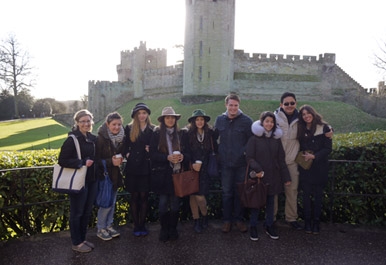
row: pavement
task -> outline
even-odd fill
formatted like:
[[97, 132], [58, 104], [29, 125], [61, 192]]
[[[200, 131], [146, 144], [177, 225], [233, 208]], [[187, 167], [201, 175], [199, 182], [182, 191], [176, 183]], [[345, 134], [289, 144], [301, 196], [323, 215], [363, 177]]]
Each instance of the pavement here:
[[158, 240], [160, 227], [158, 223], [149, 224], [148, 228], [150, 232], [148, 236], [137, 238], [132, 235], [132, 225], [118, 226], [121, 236], [107, 242], [97, 238], [95, 229], [89, 229], [87, 240], [95, 243], [96, 247], [91, 253], [78, 253], [72, 250], [69, 231], [41, 234], [0, 243], [0, 264], [9, 265], [40, 265], [44, 264], [57, 265], [67, 265], [71, 264], [82, 265], [102, 265], [106, 264], [113, 265], [123, 264], [128, 265], [154, 264], [159, 265], [219, 264], [223, 265], [252, 264], [308, 264], [344, 264], [356, 265], [365, 264], [386, 264], [386, 228], [378, 228], [326, 223], [321, 223], [321, 233], [317, 235], [310, 235], [302, 231], [296, 231], [283, 222], [278, 221], [276, 225], [280, 239], [272, 240], [265, 234], [262, 225], [258, 226], [259, 240], [254, 242], [249, 239], [249, 233], [240, 233], [234, 225], [230, 233], [225, 234], [221, 232], [221, 220], [210, 220], [208, 229], [201, 234], [196, 234], [193, 230], [193, 222], [180, 222], [178, 226], [180, 238], [175, 241], [163, 243]]

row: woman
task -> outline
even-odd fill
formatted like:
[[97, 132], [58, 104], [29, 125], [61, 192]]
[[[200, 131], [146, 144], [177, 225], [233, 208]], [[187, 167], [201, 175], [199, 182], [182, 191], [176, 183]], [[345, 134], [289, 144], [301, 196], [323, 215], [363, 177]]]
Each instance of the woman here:
[[[328, 157], [332, 150], [332, 139], [324, 135], [331, 130], [330, 126], [323, 120], [321, 115], [316, 112], [310, 105], [304, 105], [299, 109], [298, 133], [298, 137], [300, 144], [300, 151], [303, 151], [304, 155], [303, 156], [306, 161], [313, 160], [310, 170], [305, 170], [299, 166], [300, 186], [303, 192], [303, 215], [305, 222], [305, 232], [309, 234], [319, 234], [320, 230], [320, 218], [322, 207], [323, 190], [327, 182], [329, 169], [328, 166]], [[314, 200], [313, 214], [311, 209], [312, 202], [312, 196]]]
[[124, 154], [127, 160], [125, 171], [125, 189], [132, 194], [131, 195], [130, 207], [134, 223], [133, 236], [145, 236], [149, 233], [145, 226], [148, 207], [148, 199], [150, 188], [150, 160], [149, 151], [150, 139], [154, 130], [154, 126], [151, 122], [150, 116], [151, 112], [147, 105], [143, 103], [139, 103], [132, 109], [131, 116], [132, 120], [125, 128], [126, 141]]
[[176, 113], [172, 107], [165, 107], [162, 111], [162, 115], [157, 118], [160, 123], [159, 127], [155, 128], [150, 144], [150, 156], [152, 167], [151, 179], [152, 190], [159, 195], [159, 214], [161, 229], [159, 236], [159, 240], [163, 242], [170, 240], [176, 240], [178, 236], [177, 226], [179, 217], [179, 198], [175, 195], [172, 174], [180, 172], [181, 168], [187, 166], [182, 163], [190, 163], [187, 147], [183, 142], [185, 138], [183, 131], [178, 129], [177, 120], [182, 116]]
[[[209, 156], [212, 151], [217, 151], [217, 143], [214, 136], [214, 130], [209, 125], [210, 117], [206, 115], [204, 111], [199, 109], [193, 111], [192, 116], [188, 119], [189, 125], [187, 126], [188, 130], [188, 141], [190, 152], [191, 162], [194, 170], [199, 171], [199, 181], [200, 179], [199, 192], [196, 194], [190, 195], [190, 206], [194, 222], [194, 232], [201, 233], [203, 229], [207, 228], [208, 224], [207, 207], [207, 202], [205, 197], [209, 192], [209, 185], [210, 179], [207, 170], [209, 160]], [[201, 164], [195, 162], [200, 160]], [[200, 220], [200, 211], [202, 216]]]
[[103, 175], [104, 170], [103, 161], [105, 162], [108, 174], [113, 184], [112, 205], [106, 208], [99, 207], [97, 215], [97, 236], [101, 239], [106, 241], [119, 236], [121, 234], [113, 228], [113, 222], [117, 192], [118, 188], [123, 186], [122, 179], [122, 175], [120, 169], [123, 159], [122, 155], [123, 151], [125, 136], [122, 124], [123, 121], [120, 113], [114, 112], [107, 115], [104, 123], [98, 128], [97, 151], [98, 164], [100, 173], [98, 179], [103, 180], [105, 176]]
[[95, 247], [93, 243], [86, 241], [86, 236], [88, 225], [92, 212], [93, 206], [97, 193], [97, 189], [98, 187], [96, 179], [95, 158], [95, 150], [96, 136], [92, 134], [93, 115], [88, 110], [82, 109], [75, 113], [74, 118], [75, 123], [69, 135], [71, 134], [75, 135], [79, 142], [82, 160], [79, 160], [73, 139], [69, 137], [64, 141], [59, 155], [58, 162], [62, 167], [76, 168], [80, 168], [85, 165], [87, 168], [86, 180], [84, 189], [79, 194], [69, 194], [70, 202], [70, 229], [72, 245], [72, 250], [79, 252], [89, 252]]
[[[252, 130], [255, 135], [250, 138], [247, 145], [246, 154], [246, 158], [249, 165], [249, 169], [252, 170], [250, 174], [250, 178], [262, 178], [262, 180], [268, 187], [265, 213], [266, 217], [264, 225], [266, 234], [272, 239], [277, 239], [279, 238], [273, 225], [274, 219], [274, 196], [284, 191], [283, 190], [284, 185], [291, 185], [291, 180], [285, 160], [285, 155], [281, 140], [282, 133], [281, 129], [277, 127], [276, 118], [274, 113], [266, 111], [261, 114], [260, 119], [260, 126], [256, 128], [252, 127]], [[250, 226], [250, 238], [253, 242], [258, 240], [257, 225], [259, 213], [259, 209], [251, 209]], [[259, 125], [256, 122], [254, 126]]]

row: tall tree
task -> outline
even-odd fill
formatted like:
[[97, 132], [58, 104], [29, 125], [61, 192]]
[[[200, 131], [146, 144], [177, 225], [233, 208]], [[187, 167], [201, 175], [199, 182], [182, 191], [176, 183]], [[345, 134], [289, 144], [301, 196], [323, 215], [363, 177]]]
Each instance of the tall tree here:
[[15, 117], [18, 118], [20, 117], [19, 112], [19, 92], [23, 91], [28, 92], [29, 88], [33, 87], [32, 69], [33, 69], [30, 65], [30, 58], [27, 51], [23, 50], [14, 35], [10, 34], [7, 39], [3, 40], [0, 45], [0, 85], [2, 89], [7, 89], [12, 91], [14, 96], [14, 103]]

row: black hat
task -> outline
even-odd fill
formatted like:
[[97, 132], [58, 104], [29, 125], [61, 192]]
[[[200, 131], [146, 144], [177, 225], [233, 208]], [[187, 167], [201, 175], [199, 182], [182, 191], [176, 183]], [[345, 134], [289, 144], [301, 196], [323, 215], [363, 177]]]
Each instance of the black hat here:
[[201, 109], [197, 109], [193, 111], [192, 115], [188, 120], [188, 122], [190, 122], [197, 117], [204, 117], [204, 118], [206, 122], [210, 121], [210, 117], [206, 115], [205, 111]]
[[138, 103], [138, 105], [137, 103], [133, 109], [132, 108], [131, 118], [134, 118], [134, 114], [135, 115], [137, 111], [141, 110], [145, 110], [150, 116], [151, 112], [148, 106], [144, 103]]

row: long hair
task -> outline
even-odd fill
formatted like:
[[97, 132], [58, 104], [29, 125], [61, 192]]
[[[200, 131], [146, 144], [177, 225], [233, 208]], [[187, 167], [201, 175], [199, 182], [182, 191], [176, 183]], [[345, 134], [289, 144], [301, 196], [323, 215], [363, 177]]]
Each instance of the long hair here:
[[91, 124], [90, 131], [92, 131], [92, 125], [94, 124], [93, 120], [93, 116], [91, 112], [86, 109], [81, 109], [75, 113], [73, 117], [74, 123], [73, 128], [72, 126], [72, 131], [75, 131], [79, 129], [77, 124], [81, 118], [85, 116], [89, 116], [91, 120]]
[[[129, 124], [130, 128], [131, 126], [130, 134], [130, 138], [131, 142], [136, 142], [141, 133], [140, 122], [138, 117], [139, 113], [139, 111], [137, 111], [134, 116], [132, 120]], [[150, 117], [150, 115], [148, 115], [146, 121], [146, 127], [150, 127], [152, 125]]]
[[311, 124], [310, 133], [311, 134], [307, 136], [313, 136], [315, 133], [317, 125], [323, 125], [328, 123], [324, 121], [322, 116], [318, 113], [316, 111], [312, 106], [308, 105], [304, 105], [299, 109], [298, 128], [298, 133], [297, 138], [300, 139], [304, 137], [308, 137], [306, 136], [307, 125], [302, 116], [304, 111], [306, 111], [312, 115], [313, 119]]
[[[168, 146], [166, 136], [167, 132], [166, 131], [167, 127], [164, 120], [164, 116], [161, 120], [159, 127], [160, 133], [159, 145], [158, 146], [159, 150], [163, 153], [168, 154]], [[172, 145], [173, 151], [181, 151], [180, 145], [179, 134], [178, 135], [179, 129], [178, 124], [176, 119], [174, 126], [173, 125], [174, 130], [172, 135]]]
[[[198, 129], [195, 122], [195, 119], [191, 119], [193, 120], [185, 127], [188, 129], [189, 141], [190, 146], [192, 146], [192, 145], [197, 138], [197, 133]], [[205, 134], [203, 143], [205, 148], [210, 149], [212, 144], [211, 143], [210, 141], [211, 137], [209, 134], [209, 132], [212, 127], [205, 121], [205, 123], [203, 127], [204, 134], [204, 136]]]

